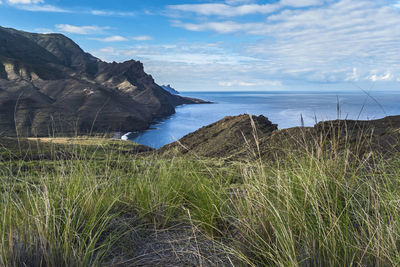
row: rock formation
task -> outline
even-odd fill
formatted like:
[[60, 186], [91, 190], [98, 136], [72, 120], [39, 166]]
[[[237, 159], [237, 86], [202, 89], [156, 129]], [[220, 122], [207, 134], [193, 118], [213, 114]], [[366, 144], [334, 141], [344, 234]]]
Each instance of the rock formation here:
[[174, 107], [181, 104], [202, 103], [201, 100], [182, 97], [170, 94], [155, 83], [151, 75], [145, 73], [141, 62], [132, 60], [121, 63], [107, 63], [85, 52], [72, 40], [61, 34], [43, 34], [29, 33], [8, 28], [0, 28], [0, 136], [33, 136], [66, 135], [117, 131], [126, 132], [146, 129], [155, 118], [170, 115], [175, 112]]
[[267, 118], [260, 116], [239, 115], [226, 117], [219, 121], [198, 130], [185, 136], [178, 141], [167, 145], [159, 149], [160, 154], [168, 155], [191, 154], [196, 156], [240, 160], [245, 160], [257, 158], [264, 158], [278, 160], [283, 160], [287, 157], [296, 157], [304, 153], [312, 153], [316, 155], [324, 153], [329, 157], [339, 153], [349, 153], [353, 156], [365, 156], [375, 152], [388, 154], [400, 152], [400, 116], [391, 116], [376, 120], [365, 121], [355, 120], [339, 120], [320, 122], [313, 127], [296, 127], [278, 130], [276, 125], [271, 123]]
[[185, 136], [178, 141], [162, 147], [159, 151], [162, 153], [177, 153], [184, 154], [189, 152], [198, 156], [215, 157], [225, 157], [240, 151], [246, 147], [253, 147], [256, 139], [270, 135], [273, 131], [277, 130], [277, 125], [271, 123], [265, 116], [252, 116], [245, 114], [237, 116], [228, 116], [217, 122], [201, 128], [198, 130]]

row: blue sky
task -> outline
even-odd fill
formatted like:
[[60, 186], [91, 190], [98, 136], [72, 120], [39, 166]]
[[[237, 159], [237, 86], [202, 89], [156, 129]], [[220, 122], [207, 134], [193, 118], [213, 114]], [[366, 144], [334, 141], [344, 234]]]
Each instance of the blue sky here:
[[180, 91], [198, 91], [202, 90], [229, 91], [288, 90], [357, 90], [361, 88], [368, 90], [398, 90], [400, 83], [400, 0], [274, 0], [269, 1], [253, 0], [224, 0], [218, 1], [196, 0], [156, 0], [148, 1], [130, 0], [98, 1], [72, 0], [0, 0], [0, 25], [33, 32], [59, 32], [68, 36], [93, 55], [107, 61], [141, 60], [144, 64], [146, 71], [152, 75], [158, 84], [170, 84]]

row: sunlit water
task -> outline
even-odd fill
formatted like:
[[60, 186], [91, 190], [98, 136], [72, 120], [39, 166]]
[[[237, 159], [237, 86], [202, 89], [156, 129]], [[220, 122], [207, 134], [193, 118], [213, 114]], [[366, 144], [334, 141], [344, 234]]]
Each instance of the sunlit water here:
[[[157, 148], [181, 138], [185, 135], [211, 123], [215, 122], [226, 116], [247, 113], [258, 115], [262, 114], [267, 117], [281, 129], [301, 125], [301, 115], [305, 126], [313, 126], [316, 121], [337, 119], [339, 113], [341, 119], [375, 119], [384, 117], [388, 115], [400, 115], [400, 92], [370, 92], [370, 96], [362, 92], [194, 92], [181, 94], [183, 95], [211, 101], [215, 104], [184, 105], [176, 108], [175, 114], [153, 125], [151, 129], [129, 139], [135, 142]], [[338, 109], [338, 102], [340, 107], [340, 113]]]

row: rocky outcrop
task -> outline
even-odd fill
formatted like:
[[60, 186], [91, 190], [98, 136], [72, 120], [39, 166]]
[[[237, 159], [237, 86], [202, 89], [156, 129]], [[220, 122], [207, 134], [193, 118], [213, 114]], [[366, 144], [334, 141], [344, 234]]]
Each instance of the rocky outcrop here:
[[400, 152], [400, 116], [390, 116], [382, 119], [366, 121], [350, 120], [340, 120], [320, 122], [313, 127], [300, 127], [278, 130], [276, 126], [263, 116], [239, 115], [241, 116], [228, 117], [185, 136], [178, 141], [160, 148], [159, 153], [166, 155], [177, 155], [189, 153], [195, 156], [221, 158], [239, 160], [246, 160], [250, 158], [262, 158], [280, 160], [289, 157], [297, 157], [303, 153], [312, 153], [316, 155], [323, 153], [329, 157], [333, 157], [339, 153], [349, 153], [353, 156], [364, 156], [374, 152], [389, 155]]
[[247, 147], [255, 147], [255, 141], [259, 138], [267, 136], [277, 129], [277, 125], [271, 123], [265, 116], [252, 116], [245, 114], [237, 116], [228, 116], [217, 122], [204, 127], [196, 131], [185, 136], [178, 141], [165, 146], [159, 149], [159, 152], [163, 154], [181, 154], [190, 153], [198, 156], [213, 157], [225, 157], [243, 149]]
[[203, 101], [170, 94], [157, 85], [151, 76], [145, 73], [141, 62], [132, 60], [121, 63], [110, 63], [104, 62], [83, 51], [79, 46], [70, 39], [60, 34], [41, 34], [29, 33], [0, 27], [0, 136], [13, 136], [17, 135], [31, 136], [63, 135], [115, 131], [127, 132], [147, 129], [152, 121], [156, 118], [174, 114], [175, 106], [183, 104], [202, 103]]

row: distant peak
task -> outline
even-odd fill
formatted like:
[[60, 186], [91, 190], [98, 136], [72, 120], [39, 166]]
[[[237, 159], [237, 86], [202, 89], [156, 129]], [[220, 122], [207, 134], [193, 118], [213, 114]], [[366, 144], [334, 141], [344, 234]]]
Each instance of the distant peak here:
[[161, 85], [161, 89], [162, 88], [166, 91], [167, 91], [172, 94], [179, 94], [179, 93], [176, 89], [172, 88], [170, 84], [166, 85]]

